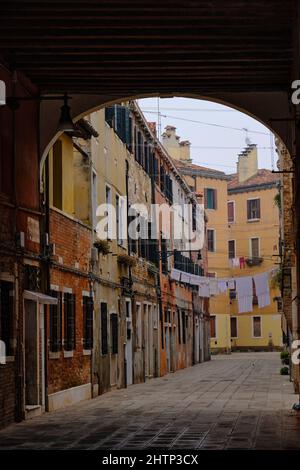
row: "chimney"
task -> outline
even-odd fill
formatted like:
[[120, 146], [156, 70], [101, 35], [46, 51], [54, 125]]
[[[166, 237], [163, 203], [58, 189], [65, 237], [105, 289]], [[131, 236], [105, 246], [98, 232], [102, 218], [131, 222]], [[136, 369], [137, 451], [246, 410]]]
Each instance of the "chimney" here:
[[187, 162], [191, 162], [190, 155], [190, 141], [184, 141], [180, 142], [180, 137], [176, 135], [176, 127], [169, 125], [165, 127], [165, 131], [162, 135], [162, 143], [171, 157], [176, 160]]
[[186, 141], [182, 141], [179, 143], [180, 147], [180, 160], [182, 161], [189, 162], [191, 161], [190, 154], [190, 143], [187, 139]]
[[237, 167], [238, 179], [239, 183], [243, 183], [250, 178], [256, 175], [258, 170], [258, 166], [257, 151], [256, 144], [248, 144], [244, 151], [241, 152], [238, 157]]

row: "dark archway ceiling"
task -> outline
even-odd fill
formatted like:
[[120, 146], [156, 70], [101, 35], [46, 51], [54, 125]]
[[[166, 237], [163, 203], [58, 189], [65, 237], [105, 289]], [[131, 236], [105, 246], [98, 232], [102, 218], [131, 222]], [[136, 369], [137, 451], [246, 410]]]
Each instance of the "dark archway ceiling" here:
[[198, 93], [287, 90], [290, 85], [293, 57], [292, 42], [293, 8], [294, 0], [213, 0], [209, 1], [185, 0], [124, 0], [85, 0], [17, 1], [1, 1], [0, 53], [8, 66], [24, 72], [44, 93], [61, 92], [95, 94], [100, 93], [128, 95], [153, 93]]

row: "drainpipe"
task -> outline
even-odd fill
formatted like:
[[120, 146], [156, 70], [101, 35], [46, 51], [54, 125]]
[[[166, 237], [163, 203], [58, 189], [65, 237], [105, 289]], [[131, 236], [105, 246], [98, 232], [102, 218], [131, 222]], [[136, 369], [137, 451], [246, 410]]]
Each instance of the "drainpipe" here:
[[[24, 364], [23, 359], [23, 342], [22, 329], [20, 325], [21, 312], [20, 311], [20, 302], [23, 303], [23, 296], [21, 300], [18, 295], [18, 304], [16, 303], [16, 349], [16, 355], [17, 359], [16, 364], [16, 384], [15, 407], [16, 405], [15, 413], [16, 421], [20, 421], [25, 418], [24, 395], [24, 372], [23, 368]], [[13, 202], [14, 206], [13, 217], [13, 232], [16, 237], [17, 231], [18, 201], [17, 186], [17, 156], [16, 113], [18, 106], [17, 104], [11, 108], [12, 114], [12, 151], [13, 173]], [[20, 280], [19, 271], [22, 266], [17, 251], [18, 251], [17, 240], [15, 238], [15, 281], [18, 280], [17, 287], [20, 292]], [[17, 76], [17, 72], [14, 70], [12, 77], [12, 96], [16, 96]], [[21, 310], [23, 312], [22, 307]]]
[[[44, 200], [42, 202], [43, 209], [42, 216], [42, 234], [48, 234], [48, 247], [50, 240], [50, 219], [49, 196], [49, 158], [47, 158], [45, 164], [45, 179], [43, 191], [44, 196]], [[48, 394], [48, 310], [49, 306], [44, 306], [44, 375], [45, 397], [45, 411], [49, 411]], [[43, 244], [42, 247], [43, 257], [42, 255], [43, 263], [43, 270], [44, 288], [47, 293], [51, 292], [50, 291], [50, 264], [49, 253], [47, 253], [47, 242], [43, 236], [42, 240]], [[40, 142], [38, 142], [38, 148], [40, 148]], [[39, 131], [38, 134], [39, 137]]]

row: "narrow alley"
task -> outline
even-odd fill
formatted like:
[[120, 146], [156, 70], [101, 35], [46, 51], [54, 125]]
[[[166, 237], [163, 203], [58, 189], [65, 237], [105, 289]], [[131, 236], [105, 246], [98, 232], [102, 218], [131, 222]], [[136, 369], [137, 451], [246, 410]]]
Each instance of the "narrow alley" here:
[[278, 353], [260, 352], [262, 353], [237, 353], [213, 356], [212, 360], [142, 384], [133, 385], [128, 388], [109, 392], [92, 400], [18, 424], [14, 424], [0, 432], [0, 449], [188, 449], [300, 449], [300, 419], [291, 409], [296, 397], [288, 377], [279, 375], [280, 361]]

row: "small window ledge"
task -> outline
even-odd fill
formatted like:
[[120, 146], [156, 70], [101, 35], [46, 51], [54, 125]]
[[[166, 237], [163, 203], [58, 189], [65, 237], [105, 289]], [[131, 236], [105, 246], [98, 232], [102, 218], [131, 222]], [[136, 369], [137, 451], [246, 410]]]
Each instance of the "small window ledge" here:
[[72, 351], [64, 351], [64, 358], [72, 358], [74, 354], [74, 352]]

